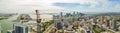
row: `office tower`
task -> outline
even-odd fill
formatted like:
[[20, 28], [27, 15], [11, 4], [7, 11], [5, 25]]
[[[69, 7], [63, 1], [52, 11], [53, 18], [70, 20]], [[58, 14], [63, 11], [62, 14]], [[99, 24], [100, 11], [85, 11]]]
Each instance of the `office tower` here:
[[115, 30], [116, 30], [117, 26], [117, 22], [113, 20], [111, 22], [111, 28]]
[[14, 33], [28, 33], [28, 27], [24, 25], [20, 24], [14, 24]]
[[64, 28], [63, 27], [62, 23], [58, 21], [58, 22], [55, 23], [55, 27], [59, 30]]
[[110, 24], [110, 21], [108, 20], [106, 20], [106, 24], [109, 28]]
[[60, 16], [61, 21], [63, 21], [63, 11], [62, 13], [61, 11]]

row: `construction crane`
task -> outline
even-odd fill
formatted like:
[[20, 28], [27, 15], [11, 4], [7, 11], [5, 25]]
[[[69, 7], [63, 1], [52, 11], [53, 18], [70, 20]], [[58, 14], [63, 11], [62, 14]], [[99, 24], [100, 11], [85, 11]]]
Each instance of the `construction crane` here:
[[36, 18], [37, 26], [37, 33], [41, 33], [41, 25], [40, 24], [41, 20], [39, 15], [38, 10], [35, 10], [36, 14]]

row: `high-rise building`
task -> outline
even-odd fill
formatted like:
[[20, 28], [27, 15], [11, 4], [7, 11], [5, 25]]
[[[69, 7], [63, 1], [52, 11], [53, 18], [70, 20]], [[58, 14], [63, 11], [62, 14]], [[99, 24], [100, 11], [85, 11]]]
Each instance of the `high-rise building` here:
[[57, 22], [56, 21], [55, 26], [58, 30], [63, 29], [63, 24], [61, 22]]
[[117, 26], [116, 22], [117, 24], [117, 22], [113, 20], [111, 22], [111, 28], [115, 30], [116, 30]]
[[110, 20], [106, 20], [106, 24], [109, 28], [110, 24]]
[[20, 24], [14, 24], [14, 33], [28, 33], [28, 27], [24, 25]]

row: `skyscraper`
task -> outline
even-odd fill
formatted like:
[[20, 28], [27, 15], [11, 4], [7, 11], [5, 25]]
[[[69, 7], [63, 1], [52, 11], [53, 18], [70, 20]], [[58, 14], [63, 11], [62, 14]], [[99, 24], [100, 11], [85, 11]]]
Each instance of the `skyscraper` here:
[[55, 27], [59, 30], [64, 28], [62, 28], [63, 26], [61, 22], [56, 22], [55, 25]]
[[28, 27], [24, 25], [20, 24], [14, 24], [14, 33], [28, 33]]
[[111, 24], [111, 28], [115, 30], [116, 30], [117, 26], [116, 22], [117, 23], [114, 19], [111, 21], [112, 26]]

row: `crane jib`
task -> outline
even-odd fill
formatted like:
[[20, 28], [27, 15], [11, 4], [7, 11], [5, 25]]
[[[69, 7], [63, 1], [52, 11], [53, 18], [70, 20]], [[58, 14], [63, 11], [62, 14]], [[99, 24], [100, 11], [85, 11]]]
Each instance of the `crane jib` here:
[[37, 16], [36, 20], [38, 24], [39, 22], [40, 24], [41, 20], [37, 9], [36, 12], [36, 18]]

